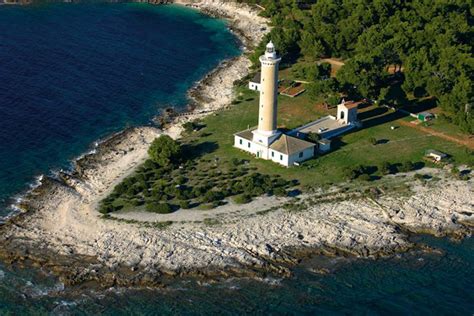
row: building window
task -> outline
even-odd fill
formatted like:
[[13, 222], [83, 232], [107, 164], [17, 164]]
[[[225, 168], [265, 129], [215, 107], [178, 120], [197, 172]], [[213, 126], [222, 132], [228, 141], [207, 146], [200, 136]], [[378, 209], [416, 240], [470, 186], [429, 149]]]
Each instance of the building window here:
[[302, 158], [303, 156], [303, 152], [300, 152], [299, 154], [299, 158]]
[[251, 146], [251, 143], [249, 141], [248, 143], [248, 148], [252, 147]]
[[283, 160], [283, 155], [280, 155], [280, 160]]
[[274, 156], [274, 152], [272, 150], [271, 155], [273, 158]]
[[241, 138], [239, 141], [240, 146], [241, 145], [242, 145], [243, 142]]

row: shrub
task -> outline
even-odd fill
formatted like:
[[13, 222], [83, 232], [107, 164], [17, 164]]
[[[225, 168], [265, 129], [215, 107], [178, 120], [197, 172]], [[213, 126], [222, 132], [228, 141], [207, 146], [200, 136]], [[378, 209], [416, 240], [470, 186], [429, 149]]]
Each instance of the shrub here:
[[205, 204], [206, 203], [223, 200], [222, 199], [224, 198], [224, 195], [219, 191], [207, 191], [202, 198], [202, 200]]
[[167, 166], [176, 161], [179, 160], [181, 152], [181, 147], [177, 142], [167, 135], [162, 135], [154, 140], [151, 145], [148, 151], [151, 160], [155, 163], [161, 166]]
[[171, 213], [172, 212], [172, 208], [170, 204], [166, 203], [155, 203], [151, 202], [153, 203], [147, 203], [145, 207], [146, 211], [149, 212], [163, 214]]
[[343, 177], [348, 180], [353, 180], [357, 178], [359, 174], [356, 170], [349, 167], [347, 167], [343, 169]]
[[190, 208], [190, 204], [189, 201], [185, 200], [183, 200], [179, 202], [179, 207], [183, 209], [188, 209]]
[[369, 142], [373, 145], [377, 145], [377, 139], [375, 137], [371, 137], [369, 140]]
[[414, 177], [416, 180], [420, 180], [421, 181], [425, 179], [425, 176], [422, 174], [417, 173], [417, 174], [414, 175]]
[[288, 194], [286, 190], [282, 187], [278, 187], [274, 189], [273, 192], [276, 196], [286, 197]]
[[321, 139], [321, 136], [318, 134], [314, 132], [311, 132], [307, 134], [306, 139], [308, 141], [315, 143]]
[[176, 181], [177, 184], [181, 185], [187, 182], [189, 180], [186, 177], [182, 176], [178, 176], [175, 181]]
[[250, 196], [246, 194], [242, 194], [234, 197], [233, 199], [236, 204], [245, 204], [251, 202], [252, 200], [251, 196]]
[[186, 133], [190, 134], [191, 133], [198, 127], [198, 124], [194, 122], [187, 122], [183, 124], [183, 127]]
[[130, 205], [135, 206], [140, 206], [144, 204], [144, 201], [142, 199], [134, 198], [133, 200], [132, 198], [129, 202]]
[[242, 164], [242, 161], [239, 159], [234, 157], [234, 158], [231, 159], [231, 162], [233, 166], [237, 166]]
[[382, 163], [382, 164], [379, 169], [380, 169], [381, 174], [386, 175], [390, 174], [392, 170], [392, 165], [390, 164], [391, 163], [386, 162]]
[[414, 170], [415, 168], [414, 164], [410, 161], [405, 161], [407, 162], [403, 162], [399, 168], [399, 171], [404, 172], [408, 172]]
[[99, 209], [99, 212], [103, 214], [106, 214], [111, 213], [115, 211], [115, 207], [113, 205], [109, 204], [102, 204]]
[[365, 173], [361, 175], [358, 178], [363, 181], [371, 181], [371, 176], [369, 174], [365, 174]]

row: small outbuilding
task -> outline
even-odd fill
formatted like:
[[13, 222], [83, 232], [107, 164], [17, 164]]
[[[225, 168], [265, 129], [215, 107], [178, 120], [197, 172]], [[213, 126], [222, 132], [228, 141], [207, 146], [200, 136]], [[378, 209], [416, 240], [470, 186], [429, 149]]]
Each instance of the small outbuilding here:
[[342, 123], [346, 125], [353, 124], [357, 121], [357, 117], [358, 107], [361, 102], [348, 101], [347, 103], [343, 98], [342, 103], [337, 106], [337, 120]]
[[420, 121], [424, 122], [433, 120], [435, 118], [434, 114], [433, 114], [429, 112], [420, 112], [422, 113], [418, 113], [417, 117]]
[[259, 71], [249, 82], [249, 89], [255, 91], [261, 91], [261, 74]]
[[448, 156], [448, 155], [442, 152], [436, 150], [430, 149], [425, 152], [425, 157], [432, 159], [437, 162], [439, 162], [447, 158]]

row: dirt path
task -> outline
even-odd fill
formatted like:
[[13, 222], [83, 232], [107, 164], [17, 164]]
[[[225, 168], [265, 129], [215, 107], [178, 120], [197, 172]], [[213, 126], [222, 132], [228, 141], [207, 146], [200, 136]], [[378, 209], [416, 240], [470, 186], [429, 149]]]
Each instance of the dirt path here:
[[418, 130], [441, 138], [461, 145], [466, 146], [471, 149], [474, 149], [474, 140], [472, 139], [461, 139], [436, 131], [432, 129], [408, 122], [401, 120], [398, 122], [402, 125], [410, 127]]

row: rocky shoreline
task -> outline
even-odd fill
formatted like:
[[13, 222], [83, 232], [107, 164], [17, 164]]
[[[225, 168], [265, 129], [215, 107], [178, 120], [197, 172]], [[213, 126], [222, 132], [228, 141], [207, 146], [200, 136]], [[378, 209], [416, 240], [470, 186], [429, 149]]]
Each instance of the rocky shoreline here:
[[[151, 141], [163, 133], [179, 138], [182, 122], [205, 115], [229, 105], [232, 98], [233, 81], [248, 74], [249, 61], [244, 55], [223, 63], [190, 91], [190, 97], [199, 105], [193, 113], [178, 118], [163, 131], [153, 127], [135, 127], [116, 134], [100, 143], [94, 152], [77, 159], [72, 173], [60, 172], [56, 178], [45, 177], [40, 185], [28, 193], [18, 207], [24, 211], [0, 226], [0, 259], [16, 266], [35, 266], [59, 276], [64, 284], [102, 287], [121, 286], [163, 286], [171, 277], [189, 276], [207, 279], [234, 276], [260, 277], [270, 273], [286, 276], [291, 274], [290, 269], [303, 257], [316, 254], [372, 258], [394, 254], [415, 247], [409, 240], [410, 233], [428, 232], [437, 236], [452, 234], [462, 237], [472, 234], [473, 214], [473, 180], [463, 181], [453, 179], [443, 170], [426, 170], [440, 177], [440, 181], [424, 182], [411, 181], [409, 196], [401, 196], [385, 194], [377, 197], [364, 196], [360, 191], [346, 191], [338, 187], [306, 193], [298, 198], [264, 198], [230, 211], [224, 205], [208, 223], [178, 220], [165, 227], [159, 217], [153, 221], [144, 221], [138, 213], [132, 220], [102, 217], [96, 210], [97, 203], [110, 193], [111, 189], [147, 158], [147, 149]], [[205, 0], [200, 2], [186, 1], [180, 3], [194, 6], [207, 13], [230, 18], [233, 26], [249, 36], [241, 37], [246, 46], [256, 45], [268, 29], [257, 14], [245, 5], [222, 1]], [[392, 176], [394, 182], [403, 180], [411, 175]]]

